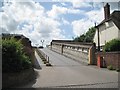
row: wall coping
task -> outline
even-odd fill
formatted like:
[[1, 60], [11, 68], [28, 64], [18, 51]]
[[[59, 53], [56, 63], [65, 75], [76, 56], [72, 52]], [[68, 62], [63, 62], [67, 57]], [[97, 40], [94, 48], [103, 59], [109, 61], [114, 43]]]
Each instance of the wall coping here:
[[94, 54], [120, 54], [120, 51], [116, 51], [114, 52], [97, 52]]

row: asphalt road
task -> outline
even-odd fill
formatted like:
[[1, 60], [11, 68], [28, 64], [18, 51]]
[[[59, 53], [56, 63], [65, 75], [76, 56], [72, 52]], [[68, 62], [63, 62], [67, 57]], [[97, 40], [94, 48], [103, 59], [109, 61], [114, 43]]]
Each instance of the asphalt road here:
[[110, 71], [104, 68], [99, 68], [96, 66], [84, 65], [71, 59], [57, 53], [50, 50], [46, 48], [42, 49], [41, 50], [49, 56], [50, 60], [50, 63], [54, 66], [50, 67], [46, 67], [41, 60], [37, 54], [36, 52], [35, 54], [37, 59], [42, 69], [35, 69], [38, 74], [37, 80], [33, 82], [28, 85], [24, 86], [25, 89], [25, 87], [30, 88], [30, 87], [35, 88], [45, 87], [52, 88], [117, 88], [118, 86], [118, 72], [114, 71]]

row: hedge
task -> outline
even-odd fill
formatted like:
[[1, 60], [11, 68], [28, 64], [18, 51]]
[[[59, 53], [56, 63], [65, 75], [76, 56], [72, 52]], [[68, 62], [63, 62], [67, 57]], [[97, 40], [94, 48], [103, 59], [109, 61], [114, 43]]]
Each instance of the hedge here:
[[29, 57], [25, 55], [25, 54], [23, 50], [23, 46], [20, 41], [15, 40], [14, 38], [9, 38], [11, 39], [3, 39], [2, 42], [2, 72], [19, 72], [25, 69], [31, 68], [31, 61]]
[[103, 51], [108, 52], [116, 51], [120, 51], [120, 39], [114, 39], [106, 43], [103, 49]]

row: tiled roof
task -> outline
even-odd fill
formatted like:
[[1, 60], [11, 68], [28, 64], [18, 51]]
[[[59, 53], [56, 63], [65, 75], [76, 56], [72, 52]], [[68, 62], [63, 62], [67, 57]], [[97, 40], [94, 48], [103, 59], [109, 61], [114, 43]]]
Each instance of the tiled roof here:
[[120, 11], [115, 11], [110, 15], [109, 19], [105, 20], [105, 18], [101, 23], [96, 26], [97, 27], [98, 27], [108, 21], [112, 20], [114, 23], [118, 28], [120, 31]]

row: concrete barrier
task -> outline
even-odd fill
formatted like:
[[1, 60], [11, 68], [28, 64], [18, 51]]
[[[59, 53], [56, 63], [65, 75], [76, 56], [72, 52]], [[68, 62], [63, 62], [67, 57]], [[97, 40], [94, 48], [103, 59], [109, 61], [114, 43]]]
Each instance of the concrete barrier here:
[[88, 63], [88, 52], [84, 52], [70, 49], [64, 48], [63, 51], [63, 55], [65, 55], [80, 62], [87, 63]]
[[96, 48], [94, 43], [83, 43], [79, 42], [81, 43], [77, 42], [76, 43], [74, 42], [63, 42], [63, 44], [61, 40], [60, 43], [58, 39], [56, 43], [55, 39], [53, 43], [52, 41], [50, 46], [49, 47], [49, 48], [54, 51], [64, 55], [71, 58], [83, 63], [90, 64], [96, 64], [96, 60], [95, 55]]

